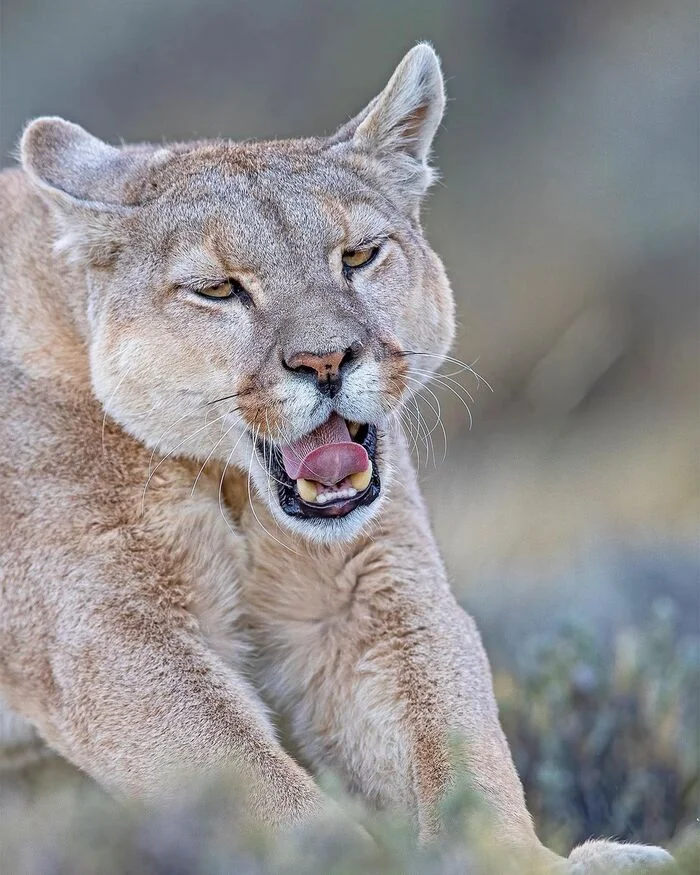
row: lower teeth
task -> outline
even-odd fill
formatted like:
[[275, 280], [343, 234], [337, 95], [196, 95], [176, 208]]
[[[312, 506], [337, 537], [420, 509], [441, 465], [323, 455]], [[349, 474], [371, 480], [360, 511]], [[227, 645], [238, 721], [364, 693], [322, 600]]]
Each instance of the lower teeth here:
[[351, 487], [344, 489], [331, 492], [321, 493], [316, 496], [316, 503], [324, 504], [332, 500], [339, 499], [345, 499], [354, 497], [358, 491]]
[[308, 504], [324, 504], [334, 500], [352, 498], [367, 488], [371, 480], [373, 470], [371, 461], [365, 471], [350, 475], [349, 480], [350, 485], [342, 489], [323, 492], [317, 492], [318, 484], [314, 481], [299, 478], [296, 482], [297, 492], [300, 498]]

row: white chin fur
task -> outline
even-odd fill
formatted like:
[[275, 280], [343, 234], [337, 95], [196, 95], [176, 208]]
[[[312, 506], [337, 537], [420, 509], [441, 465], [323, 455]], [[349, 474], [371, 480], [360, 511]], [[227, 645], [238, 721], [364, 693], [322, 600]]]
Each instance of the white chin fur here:
[[382, 494], [371, 505], [357, 507], [346, 516], [333, 518], [322, 518], [304, 519], [287, 515], [279, 507], [273, 510], [275, 517], [289, 530], [308, 541], [321, 544], [344, 543], [352, 541], [369, 528], [372, 521], [380, 509], [383, 502]]

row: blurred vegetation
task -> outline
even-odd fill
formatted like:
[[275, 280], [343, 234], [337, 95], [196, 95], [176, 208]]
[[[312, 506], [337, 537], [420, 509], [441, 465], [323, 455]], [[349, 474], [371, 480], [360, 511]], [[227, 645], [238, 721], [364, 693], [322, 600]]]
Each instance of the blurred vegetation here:
[[528, 641], [523, 653], [520, 678], [505, 673], [495, 676], [501, 715], [526, 792], [529, 806], [544, 842], [560, 849], [596, 836], [614, 835], [618, 839], [662, 844], [694, 822], [699, 812], [700, 770], [700, 741], [697, 724], [700, 707], [700, 639], [692, 635], [678, 638], [673, 605], [667, 601], [656, 602], [650, 624], [642, 630], [629, 629], [618, 632], [613, 648], [601, 647], [596, 636], [583, 626], [571, 626], [557, 634], [547, 633]]
[[[646, 628], [621, 630], [611, 653], [600, 648], [590, 630], [572, 626], [523, 642], [517, 673], [499, 672], [495, 680], [505, 726], [541, 839], [561, 854], [588, 838], [605, 836], [666, 845], [677, 857], [680, 873], [698, 873], [700, 835], [694, 827], [698, 813], [699, 768], [696, 723], [700, 699], [700, 644], [694, 637], [678, 637], [671, 603], [659, 601]], [[252, 824], [236, 804], [233, 779], [196, 791], [192, 788], [177, 803], [156, 811], [116, 804], [85, 779], [56, 763], [25, 773], [24, 784], [0, 792], [0, 872], [16, 875], [95, 875], [256, 875], [266, 873], [357, 875], [371, 873], [431, 875], [503, 875], [530, 872], [527, 862], [506, 854], [474, 797], [461, 787], [444, 803], [445, 835], [433, 846], [417, 851], [411, 824], [387, 813], [368, 812], [361, 804], [344, 796], [332, 781], [323, 781], [348, 818], [332, 815], [310, 828], [274, 838]], [[347, 830], [350, 818], [364, 824], [375, 840], [369, 845]]]

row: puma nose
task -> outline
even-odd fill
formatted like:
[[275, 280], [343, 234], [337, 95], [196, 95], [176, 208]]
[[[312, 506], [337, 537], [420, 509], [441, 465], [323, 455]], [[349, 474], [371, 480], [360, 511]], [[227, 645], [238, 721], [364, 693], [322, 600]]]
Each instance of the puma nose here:
[[285, 368], [300, 374], [307, 374], [317, 380], [320, 391], [333, 397], [337, 394], [341, 387], [343, 369], [356, 355], [360, 344], [354, 344], [343, 350], [337, 350], [321, 353], [317, 353], [306, 351], [295, 352], [284, 359]]

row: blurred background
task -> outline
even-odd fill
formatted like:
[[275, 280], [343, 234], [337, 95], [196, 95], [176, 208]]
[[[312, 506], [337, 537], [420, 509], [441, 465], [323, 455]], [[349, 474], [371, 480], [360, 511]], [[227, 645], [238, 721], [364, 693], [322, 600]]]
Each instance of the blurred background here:
[[[10, 165], [24, 122], [39, 114], [61, 114], [111, 142], [220, 136], [242, 139], [330, 133], [380, 90], [405, 50], [418, 40], [430, 39], [442, 57], [450, 101], [434, 154], [442, 176], [425, 207], [423, 221], [452, 278], [460, 319], [454, 358], [473, 365], [494, 391], [457, 364], [449, 364], [420, 404], [423, 427], [415, 426], [421, 476], [455, 590], [480, 623], [496, 673], [503, 714], [541, 831], [570, 840], [596, 832], [664, 842], [697, 817], [699, 702], [697, 698], [700, 618], [699, 482], [700, 384], [698, 281], [698, 13], [693, 0], [431, 0], [356, 0], [352, 5], [327, 0], [2, 0], [0, 146], [3, 164]], [[436, 420], [437, 399], [448, 442]]]

